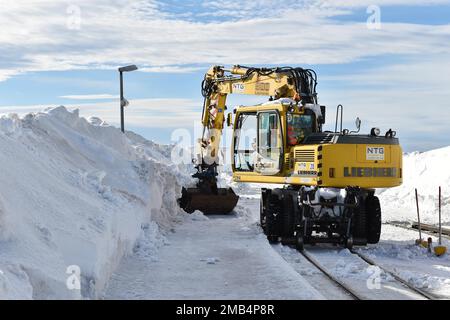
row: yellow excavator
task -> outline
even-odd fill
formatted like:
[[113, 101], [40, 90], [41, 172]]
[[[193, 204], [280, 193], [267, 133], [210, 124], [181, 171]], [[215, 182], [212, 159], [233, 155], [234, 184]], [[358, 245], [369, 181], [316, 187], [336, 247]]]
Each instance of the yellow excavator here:
[[[357, 119], [356, 130], [342, 129], [343, 107], [337, 106], [335, 131], [324, 131], [326, 107], [319, 104], [316, 91], [317, 81], [316, 73], [310, 69], [286, 67], [264, 68], [245, 67], [237, 65], [229, 69], [219, 66], [210, 67], [202, 83], [202, 93], [204, 100], [202, 119], [203, 135], [198, 141], [195, 165], [197, 172], [192, 176], [199, 180], [195, 188], [183, 188], [179, 204], [187, 212], [199, 210], [207, 214], [232, 212], [239, 198], [231, 188], [218, 188], [217, 184], [220, 144], [225, 122], [229, 126], [233, 126], [232, 157], [233, 180], [241, 183], [280, 184], [280, 188], [263, 188], [261, 193], [260, 224], [270, 242], [282, 242], [296, 245], [300, 251], [305, 244], [332, 243], [343, 245], [348, 248], [369, 243], [378, 243], [381, 231], [381, 211], [379, 199], [375, 195], [375, 189], [399, 186], [402, 182], [402, 150], [395, 132], [391, 129], [382, 135], [378, 128], [372, 128], [369, 134], [360, 134], [361, 121]], [[269, 101], [253, 106], [239, 106], [225, 116], [227, 108], [226, 99], [229, 94], [267, 96]]]

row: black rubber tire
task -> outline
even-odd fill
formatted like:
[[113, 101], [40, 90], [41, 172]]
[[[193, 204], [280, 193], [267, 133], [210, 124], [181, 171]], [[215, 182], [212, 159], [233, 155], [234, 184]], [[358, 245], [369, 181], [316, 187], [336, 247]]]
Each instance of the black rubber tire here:
[[279, 237], [275, 235], [268, 235], [267, 238], [269, 242], [269, 243], [274, 244], [278, 243], [279, 241]]
[[[274, 192], [268, 195], [266, 206], [266, 214], [265, 233], [268, 237], [269, 241], [274, 242], [274, 241], [270, 239], [279, 239], [281, 229], [280, 224], [280, 213], [282, 210], [281, 206], [281, 202], [279, 198], [279, 195]], [[277, 189], [273, 190], [274, 191]]]
[[352, 228], [352, 234], [353, 238], [362, 239], [367, 239], [368, 231], [367, 212], [366, 208], [366, 204], [362, 198], [361, 196], [361, 198], [359, 208], [355, 210], [354, 215], [353, 213]]
[[263, 195], [261, 195], [260, 206], [260, 225], [264, 233], [265, 234], [267, 235], [266, 221], [267, 217], [267, 211], [268, 210], [264, 209], [265, 204], [264, 203], [264, 199]]
[[281, 219], [280, 220], [281, 236], [286, 238], [290, 238], [294, 237], [295, 225], [295, 212], [293, 200], [292, 195], [286, 194], [285, 195], [282, 201]]
[[381, 233], [381, 227], [382, 223], [381, 218], [381, 208], [379, 198], [373, 195], [369, 195], [366, 200], [367, 224], [367, 241], [371, 244], [375, 244], [379, 242]]
[[298, 232], [295, 238], [296, 242], [295, 240], [296, 249], [299, 251], [303, 251], [304, 249], [304, 240], [303, 235], [302, 235], [299, 233]]

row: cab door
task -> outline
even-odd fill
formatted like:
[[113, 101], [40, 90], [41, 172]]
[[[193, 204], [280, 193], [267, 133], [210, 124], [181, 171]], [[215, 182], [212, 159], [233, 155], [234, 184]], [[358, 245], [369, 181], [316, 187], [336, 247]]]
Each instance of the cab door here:
[[238, 114], [233, 134], [233, 171], [244, 172], [254, 172], [254, 168], [257, 151], [257, 112], [244, 112]]
[[276, 111], [265, 111], [257, 113], [257, 153], [254, 166], [255, 167], [255, 171], [263, 175], [276, 175], [281, 171], [282, 167], [283, 143], [281, 121], [279, 113]]

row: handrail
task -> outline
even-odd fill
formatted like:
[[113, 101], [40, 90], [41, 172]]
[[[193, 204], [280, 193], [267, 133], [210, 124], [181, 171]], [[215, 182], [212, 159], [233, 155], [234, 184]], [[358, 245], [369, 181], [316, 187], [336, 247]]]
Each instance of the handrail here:
[[[343, 124], [343, 105], [339, 104], [337, 107], [336, 115], [335, 132], [336, 133], [340, 133], [342, 132]], [[339, 110], [340, 112], [340, 129], [338, 132], [337, 130], [339, 115]]]

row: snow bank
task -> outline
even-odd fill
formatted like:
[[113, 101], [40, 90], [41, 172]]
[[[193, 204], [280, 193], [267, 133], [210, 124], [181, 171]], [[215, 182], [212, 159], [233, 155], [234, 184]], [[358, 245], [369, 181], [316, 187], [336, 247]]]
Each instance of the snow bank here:
[[[123, 256], [137, 250], [141, 241], [163, 242], [161, 233], [171, 227], [181, 212], [176, 203], [183, 182], [189, 180], [183, 168], [170, 164], [170, 147], [160, 146], [132, 133], [123, 134], [117, 129], [96, 118], [86, 119], [80, 118], [77, 110], [69, 112], [62, 106], [20, 118], [14, 114], [0, 117], [0, 162], [2, 166], [0, 177], [0, 299], [19, 298], [69, 298], [96, 298]], [[73, 270], [80, 270], [81, 290], [69, 290], [65, 283], [69, 278], [74, 284], [69, 268]]]
[[382, 206], [383, 218], [386, 221], [417, 221], [414, 187], [418, 189], [419, 197], [419, 204], [421, 212], [421, 219], [425, 222], [436, 224], [438, 221], [438, 187], [442, 186], [442, 217], [444, 222], [450, 224], [450, 169], [448, 165], [450, 162], [450, 147], [443, 148], [421, 153], [416, 152], [405, 155], [403, 165], [403, 184], [399, 187], [379, 191], [379, 194]]

